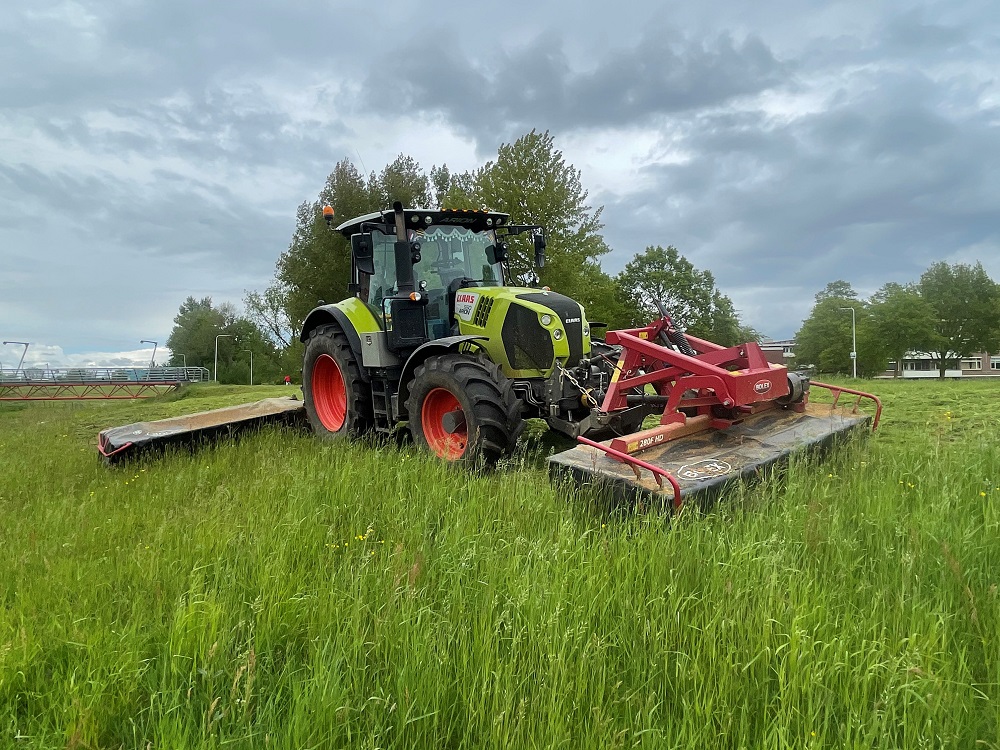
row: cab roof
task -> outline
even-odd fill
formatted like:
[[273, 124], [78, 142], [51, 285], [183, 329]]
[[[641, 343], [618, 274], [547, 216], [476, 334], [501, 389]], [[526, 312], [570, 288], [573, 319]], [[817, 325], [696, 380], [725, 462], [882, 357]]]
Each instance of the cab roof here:
[[[404, 210], [405, 221], [407, 228], [418, 229], [431, 225], [443, 225], [462, 226], [476, 232], [509, 225], [509, 214], [475, 209], [423, 209], [413, 208]], [[395, 215], [393, 210], [387, 209], [351, 219], [335, 228], [349, 239], [354, 234], [361, 232], [361, 225], [365, 223], [390, 225], [391, 231], [395, 232]]]

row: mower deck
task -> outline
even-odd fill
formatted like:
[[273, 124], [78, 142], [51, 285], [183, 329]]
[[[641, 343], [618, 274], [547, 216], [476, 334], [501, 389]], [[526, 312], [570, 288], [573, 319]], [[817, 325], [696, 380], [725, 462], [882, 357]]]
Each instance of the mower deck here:
[[266, 424], [296, 424], [304, 419], [304, 403], [292, 398], [271, 398], [251, 403], [155, 421], [137, 423], [106, 429], [99, 434], [98, 451], [107, 463], [112, 463], [127, 458], [131, 458], [144, 451], [165, 448], [172, 445], [193, 445], [199, 442], [235, 435]]
[[[870, 431], [871, 417], [827, 404], [808, 403], [803, 411], [774, 409], [751, 415], [726, 430], [708, 430], [660, 444], [636, 454], [635, 458], [671, 474], [680, 489], [679, 500], [670, 484], [659, 485], [651, 472], [638, 466], [639, 478], [630, 464], [610, 456], [598, 448], [583, 444], [549, 458], [549, 473], [552, 478], [567, 477], [581, 485], [594, 487], [620, 504], [645, 499], [676, 506], [694, 501], [704, 506], [710, 503], [728, 483], [760, 476], [770, 468], [787, 462], [790, 455], [802, 449], [823, 449], [849, 434]], [[600, 445], [610, 446], [611, 440]]]

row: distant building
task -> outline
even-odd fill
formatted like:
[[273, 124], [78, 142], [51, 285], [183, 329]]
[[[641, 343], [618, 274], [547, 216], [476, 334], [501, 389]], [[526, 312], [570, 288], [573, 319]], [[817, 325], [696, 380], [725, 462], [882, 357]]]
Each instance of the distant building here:
[[795, 340], [793, 339], [760, 342], [760, 346], [767, 361], [773, 364], [787, 365], [790, 369], [794, 369], [795, 364], [794, 359], [795, 355], [794, 352]]
[[[909, 352], [900, 362], [890, 361], [885, 372], [878, 377], [931, 378], [940, 377], [939, 364], [930, 354], [921, 352]], [[980, 352], [960, 360], [958, 369], [945, 369], [945, 377], [953, 378], [960, 377], [1000, 377], [1000, 354], [991, 354], [987, 352]]]
[[[889, 361], [886, 371], [875, 377], [884, 378], [935, 378], [940, 376], [937, 360], [927, 353], [919, 352], [909, 352], [900, 363]], [[949, 378], [968, 377], [1000, 377], [1000, 354], [981, 352], [960, 360], [958, 369], [946, 369], [945, 376]], [[792, 369], [810, 364], [808, 363], [795, 363], [795, 339], [764, 341], [760, 345], [768, 362], [785, 365]]]

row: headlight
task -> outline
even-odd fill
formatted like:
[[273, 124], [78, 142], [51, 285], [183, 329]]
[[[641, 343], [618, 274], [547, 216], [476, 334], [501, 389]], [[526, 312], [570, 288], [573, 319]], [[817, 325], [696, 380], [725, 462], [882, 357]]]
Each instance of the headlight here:
[[553, 333], [553, 338], [558, 341], [562, 339], [563, 335], [563, 330], [556, 328]]
[[552, 322], [552, 316], [548, 314], [543, 314], [540, 318], [542, 325], [548, 327]]
[[583, 328], [583, 335], [585, 336], [589, 336], [590, 334], [590, 329], [589, 325], [584, 325]]

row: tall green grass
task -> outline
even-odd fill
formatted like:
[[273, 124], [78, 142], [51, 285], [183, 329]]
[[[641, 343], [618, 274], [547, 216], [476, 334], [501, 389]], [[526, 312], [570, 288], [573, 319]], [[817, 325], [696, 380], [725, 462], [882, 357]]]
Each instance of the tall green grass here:
[[0, 405], [0, 747], [59, 748], [593, 747], [852, 748], [1000, 748], [1000, 447], [995, 420], [1000, 383], [875, 382], [887, 409], [880, 433], [815, 461], [797, 460], [780, 477], [730, 492], [710, 514], [607, 514], [587, 496], [548, 483], [540, 457], [530, 452], [495, 474], [476, 475], [442, 465], [410, 448], [322, 443], [306, 435], [274, 430], [192, 454], [182, 452], [111, 470], [95, 459], [97, 429], [287, 392], [282, 389], [194, 389], [184, 396], [139, 403]]

